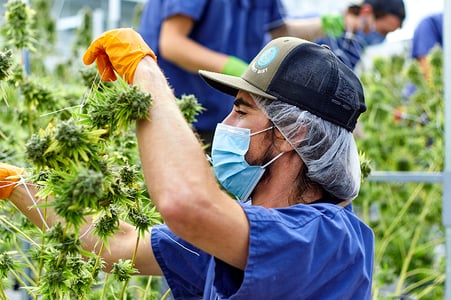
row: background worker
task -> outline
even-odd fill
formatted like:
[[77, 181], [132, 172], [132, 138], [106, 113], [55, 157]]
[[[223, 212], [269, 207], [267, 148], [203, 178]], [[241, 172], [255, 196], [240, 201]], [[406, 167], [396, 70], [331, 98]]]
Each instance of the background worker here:
[[423, 74], [425, 78], [429, 79], [430, 75], [430, 66], [427, 57], [431, 50], [436, 46], [443, 47], [443, 13], [442, 12], [425, 16], [415, 28], [412, 43], [411, 56], [418, 61], [422, 70]]
[[[345, 64], [351, 68], [355, 68], [359, 62], [366, 47], [383, 43], [388, 33], [392, 32], [400, 28], [405, 18], [405, 6], [403, 0], [364, 0], [361, 4], [349, 5], [343, 14], [327, 14], [317, 18], [307, 19], [303, 21], [305, 27], [310, 27], [311, 32], [315, 32], [309, 39], [317, 43], [328, 45], [332, 50]], [[297, 32], [301, 32], [308, 29], [297, 28]]]
[[197, 73], [200, 69], [240, 76], [250, 61], [270, 38], [284, 34], [283, 27], [283, 6], [280, 0], [261, 0], [257, 1], [237, 0], [224, 1], [220, 0], [148, 0], [144, 8], [138, 30], [148, 45], [154, 50], [159, 59], [159, 64], [178, 98], [185, 94], [194, 94], [206, 110], [197, 116], [197, 121], [194, 125], [204, 143], [210, 146], [216, 125], [227, 115], [233, 105], [233, 98], [207, 87]]

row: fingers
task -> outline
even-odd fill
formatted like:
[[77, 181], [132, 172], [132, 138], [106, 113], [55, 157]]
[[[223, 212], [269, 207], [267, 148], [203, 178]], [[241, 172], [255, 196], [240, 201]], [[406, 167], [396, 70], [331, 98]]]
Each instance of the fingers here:
[[8, 199], [15, 187], [17, 182], [20, 180], [20, 175], [24, 173], [24, 169], [16, 167], [15, 166], [4, 163], [0, 163], [0, 199]]
[[115, 81], [117, 78], [114, 72], [114, 69], [111, 63], [109, 58], [106, 54], [102, 54], [97, 57], [96, 61], [98, 70], [101, 77], [103, 81], [107, 82], [110, 81]]
[[142, 58], [148, 55], [156, 61], [156, 57], [152, 49], [148, 46], [140, 35], [131, 28], [123, 28], [119, 29], [114, 29], [106, 32], [92, 42], [83, 56], [83, 61], [87, 66], [96, 61], [99, 73], [103, 81], [113, 81], [117, 79], [115, 72], [122, 76], [131, 85], [133, 77], [137, 65]]
[[104, 52], [104, 49], [100, 50], [97, 45], [97, 41], [94, 41], [88, 48], [85, 53], [83, 57], [83, 61], [85, 65], [89, 65], [93, 63], [96, 59], [96, 58], [99, 54], [100, 51]]

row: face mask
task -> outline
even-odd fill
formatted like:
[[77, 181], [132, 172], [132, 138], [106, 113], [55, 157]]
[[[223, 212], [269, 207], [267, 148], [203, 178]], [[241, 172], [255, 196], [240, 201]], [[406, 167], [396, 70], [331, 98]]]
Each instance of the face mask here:
[[283, 152], [279, 154], [263, 166], [251, 166], [245, 160], [245, 155], [249, 148], [250, 140], [251, 136], [264, 132], [273, 128], [271, 127], [251, 134], [250, 129], [235, 127], [219, 123], [216, 128], [212, 144], [211, 157], [212, 162], [217, 179], [226, 190], [236, 196], [239, 200], [246, 201], [263, 175], [267, 166], [273, 162], [283, 154]]
[[375, 30], [373, 30], [365, 34], [363, 31], [359, 31], [355, 34], [357, 39], [362, 45], [367, 46], [375, 45], [383, 43], [386, 37]]

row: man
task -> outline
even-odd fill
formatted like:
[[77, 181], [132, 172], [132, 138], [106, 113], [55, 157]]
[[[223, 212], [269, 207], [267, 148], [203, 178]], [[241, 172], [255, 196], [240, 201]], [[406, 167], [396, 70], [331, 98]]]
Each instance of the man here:
[[[360, 184], [360, 170], [358, 154], [352, 133], [360, 114], [366, 110], [361, 83], [354, 73], [334, 56], [330, 49], [296, 38], [278, 38], [266, 45], [254, 59], [241, 77], [202, 71], [201, 76], [213, 87], [235, 96], [234, 108], [216, 130], [212, 148], [213, 172], [196, 137], [178, 109], [174, 95], [163, 74], [155, 62], [153, 53], [138, 34], [129, 29], [120, 29], [107, 32], [93, 42], [84, 57], [85, 64], [96, 61], [103, 80], [115, 80], [114, 70], [131, 83], [152, 94], [154, 103], [149, 112], [149, 119], [137, 122], [137, 136], [144, 176], [152, 199], [165, 221], [165, 225], [156, 226], [145, 236], [151, 243], [139, 243], [135, 266], [141, 274], [164, 275], [176, 299], [370, 299], [373, 262], [373, 233], [352, 211], [351, 201], [358, 195]], [[105, 251], [101, 254], [109, 267], [120, 258], [129, 259], [133, 255], [137, 232], [132, 226], [121, 222], [121, 231], [109, 241], [111, 252]], [[10, 193], [1, 196], [9, 199], [39, 227], [43, 223], [35, 209], [30, 209], [25, 186], [19, 185]], [[84, 249], [96, 249], [96, 237], [87, 235], [82, 238]], [[3, 168], [8, 187], [8, 175], [19, 173], [7, 165]], [[49, 223], [55, 222], [54, 215], [50, 213]], [[228, 192], [217, 185], [218, 180]]]
[[403, 0], [366, 0], [360, 5], [350, 5], [347, 10], [344, 16], [333, 16], [327, 15], [322, 17], [322, 28], [323, 36], [315, 39], [313, 39], [316, 43], [328, 45], [332, 50], [345, 64], [351, 68], [355, 68], [359, 62], [366, 47], [379, 44], [383, 42], [387, 34], [396, 30], [401, 27], [405, 17], [405, 8]]
[[426, 79], [430, 79], [430, 66], [427, 57], [431, 50], [436, 46], [443, 47], [443, 13], [437, 13], [426, 16], [422, 19], [415, 29], [413, 37], [412, 42], [411, 56], [416, 59], [419, 63], [422, 70], [423, 74]]

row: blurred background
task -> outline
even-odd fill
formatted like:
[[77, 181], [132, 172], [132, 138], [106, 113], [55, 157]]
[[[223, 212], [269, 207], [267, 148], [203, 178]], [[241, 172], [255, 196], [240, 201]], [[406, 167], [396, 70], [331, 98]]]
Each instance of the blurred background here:
[[[87, 7], [94, 11], [94, 24], [93, 28], [95, 36], [107, 29], [118, 27], [132, 27], [136, 28], [142, 6], [146, 0], [103, 0], [99, 1], [81, 0], [56, 0], [51, 1], [53, 17], [57, 22], [57, 30], [58, 34], [57, 45], [57, 52], [62, 56], [70, 52], [68, 49], [72, 43], [75, 36], [75, 29], [80, 26], [82, 20], [82, 10]], [[390, 55], [388, 54], [398, 53], [409, 47], [409, 42], [413, 34], [413, 30], [420, 20], [426, 15], [443, 10], [444, 6], [444, 0], [404, 0], [406, 7], [406, 18], [402, 28], [388, 35], [385, 43], [369, 48], [362, 62], [369, 63], [374, 53]], [[356, 3], [356, 1], [344, 0], [282, 0], [285, 4], [287, 13], [291, 17], [299, 18], [317, 15], [324, 13], [330, 13], [339, 12], [345, 9], [350, 3]], [[4, 5], [8, 0], [0, 0], [1, 5], [0, 9], [3, 16]]]
[[[406, 18], [401, 29], [389, 34], [384, 43], [367, 48], [361, 62], [364, 66], [373, 64], [375, 55], [388, 58], [375, 64], [375, 69], [366, 68], [366, 72], [360, 72], [367, 90], [368, 113], [363, 117], [364, 133], [358, 140], [359, 145], [373, 162], [376, 170], [403, 171], [443, 171], [443, 120], [443, 89], [442, 76], [430, 86], [418, 83], [419, 92], [408, 100], [404, 95], [404, 87], [412, 81], [412, 71], [403, 67], [409, 63], [396, 57], [387, 59], [396, 53], [404, 57], [408, 54], [414, 29], [424, 16], [444, 10], [445, 0], [404, 0], [406, 5]], [[363, 186], [356, 211], [374, 228], [378, 242], [376, 262], [375, 282], [379, 295], [388, 294], [387, 298], [378, 297], [374, 299], [421, 299], [413, 296], [414, 292], [429, 294], [425, 299], [442, 299], [444, 275], [444, 237], [441, 219], [441, 209], [442, 193], [441, 186], [419, 183], [399, 184], [368, 182]], [[122, 27], [137, 28], [141, 10], [146, 0], [49, 0], [52, 16], [56, 23], [56, 45], [45, 60], [46, 67], [71, 62], [82, 64], [74, 59], [73, 47], [83, 21], [85, 7], [92, 11], [92, 32], [95, 37], [107, 29]], [[339, 13], [355, 0], [284, 0], [288, 17], [301, 18], [328, 13]], [[16, 290], [7, 290], [9, 299], [28, 299], [27, 295]], [[0, 0], [1, 23], [7, 0]], [[63, 76], [59, 78], [69, 91], [69, 84]], [[16, 113], [4, 113], [2, 117], [18, 115]], [[441, 70], [443, 65], [438, 61], [435, 66]], [[4, 127], [13, 122], [0, 123]], [[427, 288], [436, 292], [427, 292]], [[399, 216], [400, 211], [405, 215]]]

